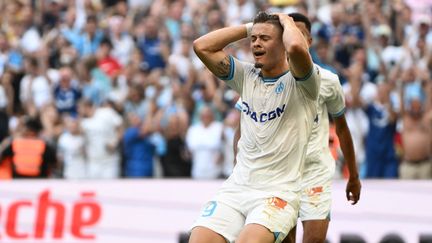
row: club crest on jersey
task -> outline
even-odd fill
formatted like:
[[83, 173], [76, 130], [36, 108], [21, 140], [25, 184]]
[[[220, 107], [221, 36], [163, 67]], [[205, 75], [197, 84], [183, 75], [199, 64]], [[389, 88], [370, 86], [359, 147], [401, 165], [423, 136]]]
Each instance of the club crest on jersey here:
[[280, 82], [275, 89], [275, 93], [278, 94], [282, 93], [283, 89], [284, 91], [284, 87], [285, 85], [281, 82]]
[[258, 113], [254, 111], [252, 111], [248, 103], [244, 101], [242, 103], [242, 112], [243, 112], [249, 117], [256, 122], [264, 123], [280, 117], [283, 113], [285, 109], [286, 105], [284, 104], [281, 106], [271, 111], [267, 112]]

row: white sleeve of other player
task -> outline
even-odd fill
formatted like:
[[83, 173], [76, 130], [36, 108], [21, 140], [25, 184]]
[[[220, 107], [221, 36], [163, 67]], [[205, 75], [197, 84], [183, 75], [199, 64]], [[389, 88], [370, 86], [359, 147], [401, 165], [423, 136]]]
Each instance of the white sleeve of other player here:
[[295, 78], [297, 82], [296, 82], [309, 98], [315, 100], [318, 98], [320, 89], [321, 77], [319, 68], [315, 65], [314, 65], [309, 73], [303, 78]]
[[345, 98], [343, 90], [338, 78], [337, 75], [332, 75], [330, 80], [328, 82], [331, 86], [329, 90], [332, 93], [327, 97], [330, 97], [326, 100], [326, 104], [328, 111], [332, 117], [338, 117], [345, 113]]

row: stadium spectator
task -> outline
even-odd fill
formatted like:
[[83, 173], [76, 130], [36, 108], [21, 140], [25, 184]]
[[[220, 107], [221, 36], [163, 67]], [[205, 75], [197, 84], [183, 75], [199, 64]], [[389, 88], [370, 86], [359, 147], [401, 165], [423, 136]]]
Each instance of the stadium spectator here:
[[103, 71], [107, 76], [111, 78], [111, 80], [117, 78], [117, 77], [121, 71], [122, 67], [121, 65], [116, 58], [111, 55], [112, 50], [113, 46], [110, 40], [106, 38], [105, 38], [103, 39], [102, 39], [99, 47], [97, 51], [96, 55], [98, 59], [98, 65], [99, 69]]
[[375, 99], [377, 91], [376, 89], [376, 85], [367, 79], [365, 73], [365, 61], [364, 50], [362, 47], [358, 47], [353, 58], [354, 60], [346, 72], [349, 81], [343, 85], [347, 109], [346, 114], [346, 118], [348, 126], [351, 132], [352, 137], [356, 154], [356, 158], [361, 178], [366, 177], [365, 154], [365, 147], [364, 140], [369, 128], [368, 118], [362, 109], [360, 104], [354, 101], [352, 97], [359, 97], [362, 103], [367, 104], [371, 103]]
[[118, 60], [120, 64], [124, 67], [128, 65], [130, 61], [132, 54], [134, 50], [135, 44], [131, 36], [128, 32], [126, 28], [126, 22], [123, 16], [113, 15], [115, 16], [110, 17], [108, 21], [109, 27], [110, 39], [113, 46], [113, 49], [111, 53], [114, 58]]
[[66, 129], [60, 136], [58, 140], [58, 150], [57, 152], [58, 160], [62, 162], [62, 174], [65, 179], [83, 179], [88, 178], [87, 173], [87, 165], [85, 151], [86, 142], [84, 137], [80, 128], [80, 121], [75, 117], [70, 116], [70, 117], [65, 118]]
[[163, 118], [167, 124], [161, 128], [165, 140], [166, 146], [166, 150], [161, 157], [161, 163], [164, 177], [191, 177], [191, 169], [192, 165], [191, 158], [191, 154], [188, 149], [185, 140], [188, 124], [187, 125], [188, 120], [187, 113], [183, 111], [176, 111], [172, 113], [166, 114], [165, 113]]
[[104, 35], [102, 31], [98, 28], [98, 23], [97, 16], [93, 15], [89, 15], [86, 20], [84, 31], [80, 36], [77, 42], [75, 47], [80, 55], [84, 57], [96, 54]]
[[21, 136], [10, 139], [8, 144], [3, 149], [0, 153], [0, 161], [5, 162], [4, 158], [10, 158], [12, 165], [12, 172], [13, 178], [46, 178], [50, 177], [53, 169], [57, 166], [57, 162], [54, 148], [45, 141], [39, 137], [40, 132], [43, 128], [41, 123], [38, 118], [27, 117], [23, 119], [23, 123], [21, 129]]
[[8, 125], [9, 121], [9, 117], [12, 113], [13, 109], [13, 89], [11, 83], [12, 79], [11, 81], [12, 76], [11, 76], [10, 72], [6, 71], [8, 72], [4, 72], [0, 79], [0, 143], [8, 136], [9, 132], [9, 127]]
[[403, 155], [399, 170], [401, 180], [402, 179], [432, 179], [432, 162], [431, 158], [432, 152], [432, 110], [426, 108], [430, 105], [430, 96], [428, 101], [426, 98], [426, 94], [430, 95], [432, 85], [427, 83], [426, 91], [417, 83], [406, 83], [407, 79], [401, 81], [404, 88], [400, 92], [402, 101], [404, 99], [404, 104], [402, 107], [402, 124], [403, 128], [402, 133]]
[[29, 57], [24, 60], [24, 70], [26, 74], [22, 79], [20, 83], [20, 91], [19, 95], [21, 103], [27, 111], [33, 107], [39, 110], [41, 108], [52, 101], [52, 95], [50, 83], [45, 74], [45, 70], [41, 70], [40, 62], [35, 58]]
[[161, 25], [157, 18], [152, 16], [147, 16], [142, 22], [144, 33], [138, 37], [138, 46], [143, 56], [142, 65], [144, 65], [147, 70], [152, 70], [156, 68], [165, 68], [166, 63], [170, 52], [169, 47], [167, 41], [161, 38], [159, 29]]
[[66, 66], [59, 69], [59, 82], [54, 88], [54, 99], [57, 110], [60, 114], [67, 113], [73, 116], [77, 116], [77, 106], [78, 102], [81, 97], [81, 92], [77, 86], [77, 82], [73, 83], [73, 70], [69, 67]]
[[120, 177], [120, 146], [123, 118], [110, 106], [109, 102], [105, 102], [101, 107], [96, 107], [90, 102], [85, 100], [80, 103], [83, 117], [81, 124], [86, 143], [86, 149], [85, 153], [87, 157], [88, 169], [88, 178], [93, 179], [114, 179]]
[[126, 178], [148, 177], [152, 177], [154, 168], [154, 158], [156, 151], [156, 147], [151, 138], [151, 136], [154, 131], [154, 125], [150, 115], [143, 119], [137, 113], [129, 113], [128, 116], [129, 127], [125, 131], [123, 137], [124, 168], [124, 174]]
[[394, 142], [396, 131], [396, 121], [398, 117], [399, 104], [398, 100], [391, 100], [391, 95], [390, 88], [388, 83], [379, 83], [377, 89], [377, 97], [371, 104], [363, 104], [363, 108], [365, 111], [369, 120], [369, 130], [366, 136], [366, 161], [365, 161], [367, 170], [366, 177], [369, 178], [398, 178], [398, 164], [399, 162], [396, 157], [396, 152], [394, 146]]
[[191, 126], [188, 131], [186, 137], [186, 144], [192, 155], [192, 179], [215, 179], [221, 177], [222, 173], [223, 156], [222, 151], [223, 142], [222, 141], [223, 125], [221, 122], [215, 121], [212, 109], [208, 106], [204, 106], [200, 112], [200, 121], [196, 124]]

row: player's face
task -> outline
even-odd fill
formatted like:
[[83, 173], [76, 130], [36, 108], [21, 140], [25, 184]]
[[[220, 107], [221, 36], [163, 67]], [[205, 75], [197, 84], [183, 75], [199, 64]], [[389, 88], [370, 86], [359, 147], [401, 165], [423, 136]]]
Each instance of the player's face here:
[[255, 66], [259, 68], [270, 69], [276, 65], [282, 60], [286, 58], [285, 53], [279, 50], [284, 49], [282, 38], [282, 31], [276, 26], [272, 24], [266, 23], [258, 23], [253, 26], [251, 36], [251, 48], [255, 61]]

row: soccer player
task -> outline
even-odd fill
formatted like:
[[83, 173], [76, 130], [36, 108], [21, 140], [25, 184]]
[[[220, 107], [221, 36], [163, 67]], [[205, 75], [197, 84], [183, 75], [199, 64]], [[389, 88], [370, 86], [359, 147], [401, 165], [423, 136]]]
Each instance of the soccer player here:
[[[241, 137], [238, 145], [237, 164], [232, 174], [223, 184], [212, 201], [208, 202], [191, 231], [190, 243], [261, 242], [281, 242], [296, 223], [299, 201], [300, 179], [308, 141], [312, 130], [320, 84], [320, 73], [313, 63], [308, 51], [308, 43], [291, 18], [284, 14], [270, 15], [261, 11], [255, 18], [252, 28], [250, 24], [223, 28], [207, 34], [194, 41], [194, 49], [198, 56], [211, 71], [241, 95], [245, 111], [241, 116]], [[251, 32], [251, 47], [256, 64], [242, 62], [222, 51], [228, 44], [247, 37]]]
[[[356, 204], [360, 197], [361, 186], [355, 161], [355, 155], [351, 135], [344, 116], [345, 106], [344, 94], [337, 75], [325, 69], [319, 67], [321, 75], [321, 83], [317, 107], [318, 114], [315, 120], [307, 151], [307, 155], [304, 167], [300, 203], [299, 217], [303, 224], [303, 242], [307, 243], [316, 242], [325, 242], [330, 217], [331, 201], [331, 184], [335, 169], [335, 162], [332, 156], [328, 145], [329, 141], [329, 123], [328, 112], [333, 118], [336, 125], [336, 131], [339, 138], [343, 154], [348, 166], [350, 174], [346, 189], [347, 199], [352, 201], [352, 204]], [[310, 32], [311, 28], [311, 23], [307, 17], [298, 13], [289, 14], [308, 41], [309, 45], [313, 42]], [[283, 242], [295, 242], [295, 228]], [[237, 150], [237, 141], [241, 136], [238, 127], [234, 141], [234, 154]], [[240, 98], [236, 105], [237, 110], [245, 111]]]

